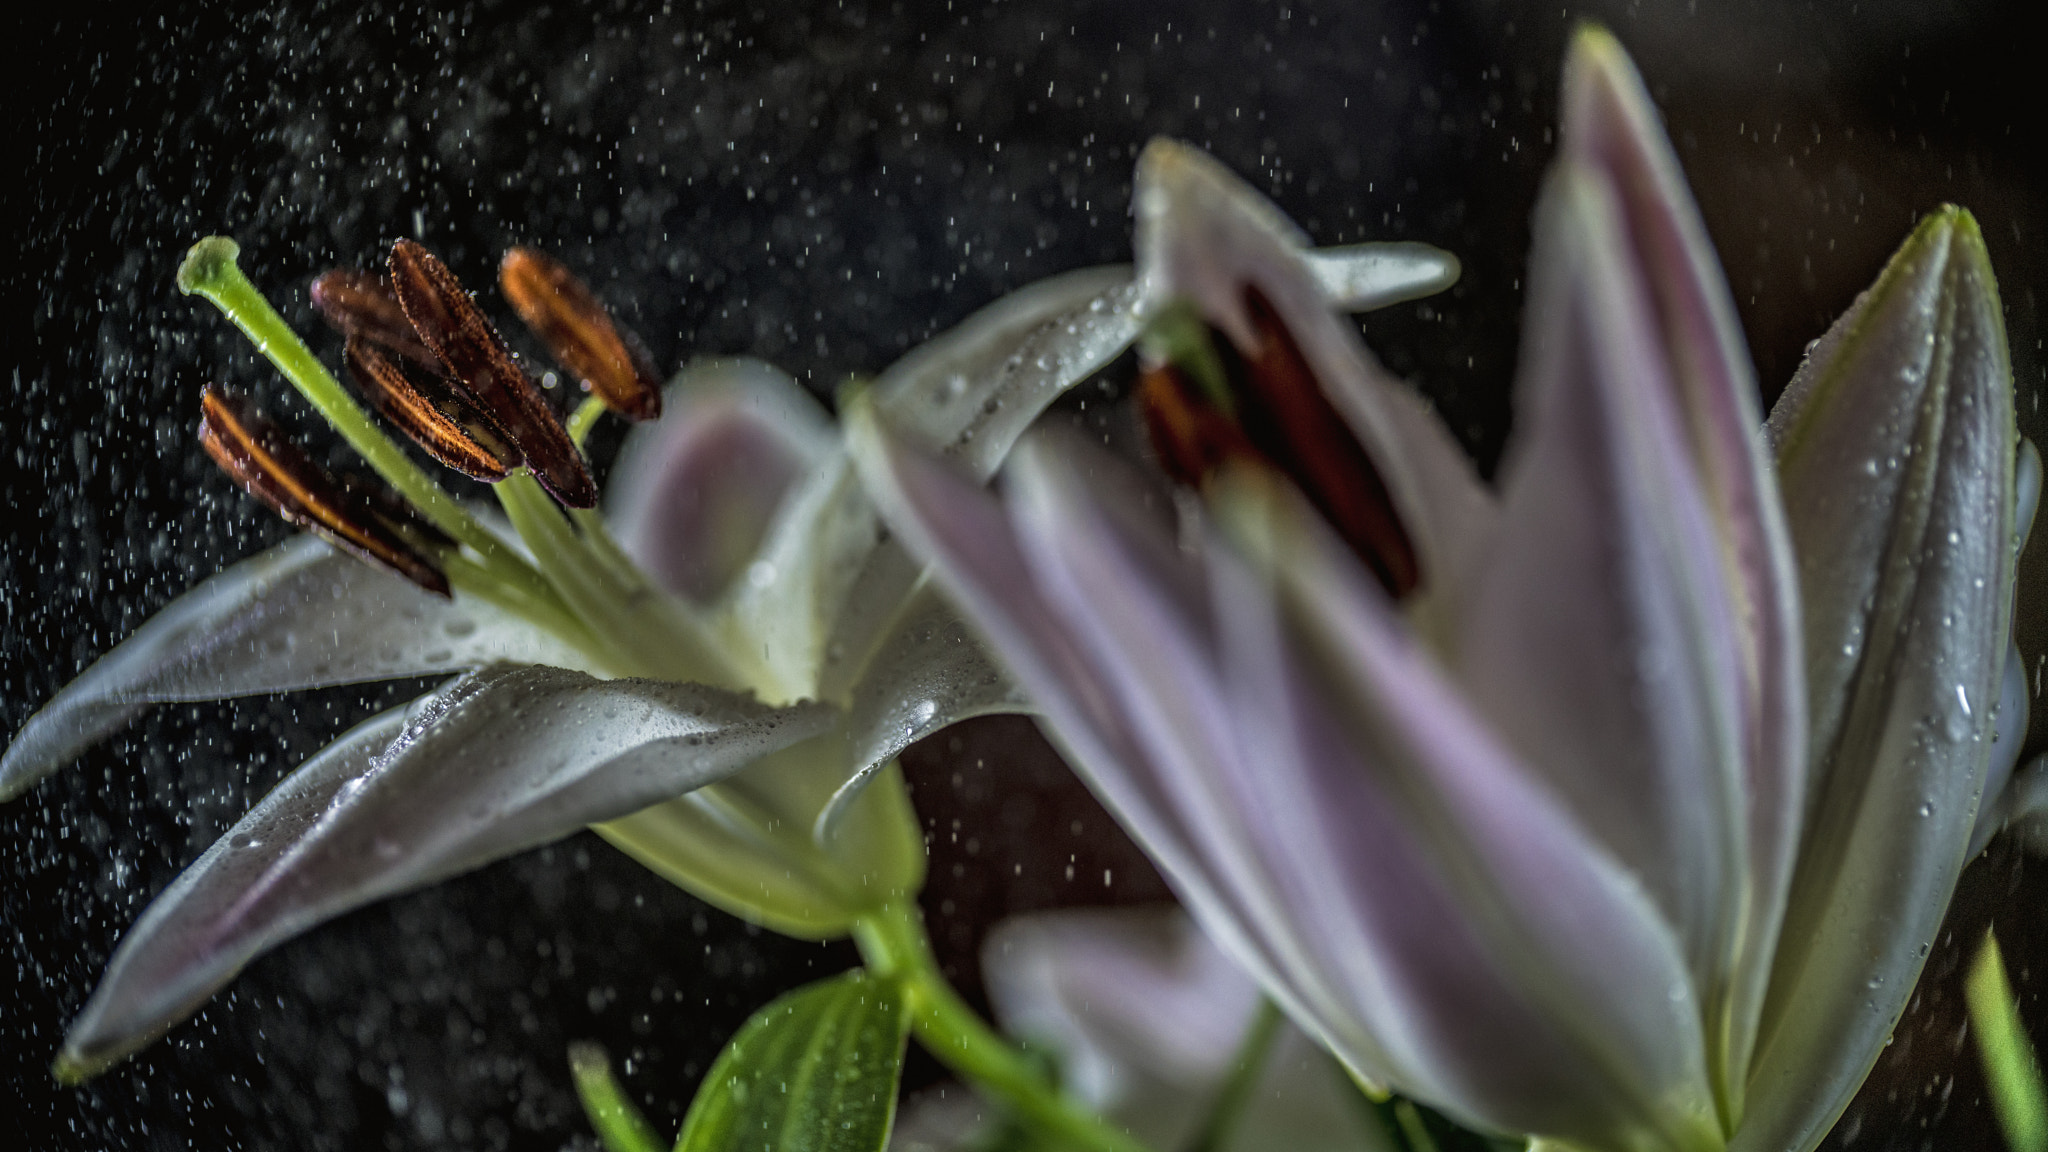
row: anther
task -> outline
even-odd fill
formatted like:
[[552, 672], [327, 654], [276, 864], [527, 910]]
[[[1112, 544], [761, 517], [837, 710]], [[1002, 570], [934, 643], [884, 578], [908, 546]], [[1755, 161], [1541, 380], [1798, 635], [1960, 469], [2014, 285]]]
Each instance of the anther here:
[[1244, 354], [1249, 386], [1259, 402], [1247, 405], [1246, 424], [1252, 439], [1289, 474], [1394, 597], [1404, 596], [1420, 582], [1416, 555], [1382, 478], [1345, 420], [1330, 403], [1295, 340], [1270, 302], [1254, 287], [1246, 287], [1245, 304], [1258, 344]]
[[1161, 465], [1176, 482], [1198, 489], [1224, 462], [1252, 460], [1288, 476], [1395, 598], [1407, 595], [1420, 581], [1415, 553], [1382, 479], [1345, 421], [1328, 400], [1291, 333], [1262, 293], [1248, 286], [1245, 303], [1256, 343], [1244, 350], [1184, 308], [1164, 308], [1143, 342], [1145, 361], [1136, 398], [1149, 439]]
[[657, 373], [645, 351], [630, 334], [619, 327], [593, 292], [565, 266], [533, 249], [514, 248], [507, 252], [500, 266], [500, 290], [536, 336], [546, 345], [552, 357], [611, 409], [635, 420], [650, 420], [660, 416], [661, 396]]
[[520, 454], [493, 422], [459, 393], [452, 381], [395, 355], [373, 340], [353, 335], [347, 340], [344, 356], [352, 381], [379, 414], [395, 425], [441, 463], [482, 481], [500, 481], [522, 462]]
[[336, 268], [316, 278], [310, 291], [313, 304], [330, 326], [345, 337], [361, 338], [395, 352], [426, 369], [437, 372], [444, 371], [443, 365], [421, 340], [405, 314], [388, 279], [381, 274]]
[[396, 573], [430, 592], [450, 596], [448, 580], [430, 556], [430, 550], [450, 542], [415, 516], [401, 499], [372, 482], [336, 478], [315, 463], [249, 402], [209, 386], [203, 394], [200, 442], [208, 454], [238, 484], [279, 513], [287, 522], [312, 532], [366, 562]]
[[392, 282], [402, 309], [423, 342], [446, 364], [465, 395], [501, 429], [542, 483], [564, 506], [589, 509], [597, 504], [597, 487], [576, 447], [541, 392], [516, 361], [497, 332], [450, 270], [424, 247], [403, 238], [394, 245], [391, 260]]

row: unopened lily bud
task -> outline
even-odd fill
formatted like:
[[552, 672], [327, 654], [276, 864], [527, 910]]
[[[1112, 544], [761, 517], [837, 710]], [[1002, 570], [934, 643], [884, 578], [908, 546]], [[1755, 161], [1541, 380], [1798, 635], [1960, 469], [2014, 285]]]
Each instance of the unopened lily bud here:
[[[1776, 454], [1803, 602], [1812, 753], [1801, 867], [1789, 903], [1772, 998], [1785, 1006], [1760, 1046], [1755, 1082], [1763, 1095], [1830, 1094], [1845, 1103], [1863, 1069], [1848, 1068], [1832, 1083], [1814, 1080], [1823, 1052], [1876, 1051], [1898, 1013], [1869, 1011], [1870, 989], [1902, 1009], [1962, 867], [1986, 770], [2007, 645], [2013, 580], [2014, 428], [2011, 376], [1998, 296], [1982, 237], [1968, 212], [1949, 206], [1925, 219], [1870, 288], [1820, 341], [1771, 414], [1768, 429]], [[1788, 1147], [1811, 1135], [1758, 1117], [1759, 1147]]]

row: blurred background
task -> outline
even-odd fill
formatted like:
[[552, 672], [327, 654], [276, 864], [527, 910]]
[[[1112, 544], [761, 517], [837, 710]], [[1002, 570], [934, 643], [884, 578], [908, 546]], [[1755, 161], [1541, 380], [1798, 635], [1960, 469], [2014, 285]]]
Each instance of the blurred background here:
[[[48, 7], [10, 24], [14, 170], [0, 183], [7, 360], [0, 434], [0, 727], [10, 734], [60, 685], [186, 587], [288, 532], [213, 469], [193, 440], [200, 387], [224, 380], [291, 419], [297, 401], [212, 309], [176, 295], [171, 278], [187, 245], [217, 231], [240, 241], [243, 267], [326, 356], [340, 349], [313, 321], [305, 286], [328, 266], [377, 263], [397, 235], [417, 236], [478, 285], [511, 243], [541, 246], [581, 272], [671, 368], [700, 355], [756, 354], [785, 367], [825, 396], [1001, 294], [1052, 272], [1128, 259], [1130, 163], [1153, 134], [1195, 141], [1267, 191], [1320, 243], [1419, 238], [1457, 252], [1467, 272], [1448, 295], [1371, 317], [1366, 336], [1388, 364], [1417, 383], [1489, 471], [1507, 432], [1528, 218], [1552, 143], [1561, 46], [1578, 20], [1606, 21], [1634, 54], [1661, 106], [1726, 267], [1769, 400], [1920, 214], [1951, 200], [1978, 213], [2001, 280], [2024, 430], [2042, 437], [2041, 287], [2048, 258], [2037, 65], [2015, 3], [1321, 2], [1072, 3], [935, 0], [422, 7], [371, 2]], [[588, 834], [341, 920], [265, 957], [191, 1022], [83, 1090], [57, 1088], [46, 1066], [119, 936], [148, 900], [289, 769], [352, 721], [420, 691], [418, 683], [158, 710], [0, 814], [0, 929], [14, 974], [0, 991], [0, 1095], [31, 1148], [558, 1148], [590, 1145], [562, 1055], [571, 1039], [602, 1041], [657, 1125], [672, 1131], [706, 1065], [739, 1022], [778, 991], [852, 963], [848, 947], [795, 944], [755, 931], [663, 884]], [[1165, 899], [1165, 889], [1024, 721], [994, 719], [942, 733], [906, 757], [933, 849], [927, 908], [950, 968], [972, 990], [976, 941], [994, 918], [1026, 907]], [[1996, 1148], [1960, 1008], [1959, 975], [1986, 923], [1997, 923], [2038, 1044], [2048, 1039], [2048, 869], [1999, 843], [1972, 866], [1914, 1005], [1833, 1144], [1858, 1149]], [[2048, 645], [2047, 592], [2021, 608], [2029, 666]], [[2024, 587], [2048, 590], [2048, 571], [2029, 560]]]

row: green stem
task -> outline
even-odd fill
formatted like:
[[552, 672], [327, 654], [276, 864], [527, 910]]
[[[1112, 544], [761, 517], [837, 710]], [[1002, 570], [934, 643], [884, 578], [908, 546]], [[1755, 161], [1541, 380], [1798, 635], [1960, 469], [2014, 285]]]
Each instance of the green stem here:
[[1189, 1152], [1218, 1152], [1228, 1141], [1255, 1089], [1283, 1019], [1278, 1007], [1269, 999], [1261, 998], [1257, 1012], [1241, 1041], [1230, 1071], [1189, 1147]]
[[398, 445], [382, 433], [237, 266], [238, 246], [231, 239], [216, 236], [200, 240], [188, 253], [176, 276], [181, 292], [202, 295], [222, 311], [374, 469], [433, 524], [474, 551], [494, 578], [517, 586], [536, 599], [554, 599], [545, 581], [417, 466]]
[[912, 1001], [913, 1029], [921, 1044], [950, 1069], [1003, 1099], [1026, 1121], [1069, 1143], [1094, 1152], [1150, 1152], [1145, 1146], [1098, 1116], [1061, 1097], [1023, 1053], [992, 1030], [959, 996], [939, 971], [918, 908], [907, 898], [886, 904], [856, 921], [853, 935], [870, 969], [882, 975], [896, 975], [904, 980]]

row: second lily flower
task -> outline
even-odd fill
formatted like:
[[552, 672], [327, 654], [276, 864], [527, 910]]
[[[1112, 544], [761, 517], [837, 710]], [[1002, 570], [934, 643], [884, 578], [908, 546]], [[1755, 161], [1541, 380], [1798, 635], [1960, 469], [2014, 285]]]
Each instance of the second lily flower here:
[[1561, 153], [1539, 209], [1513, 442], [1496, 491], [1487, 491], [1434, 416], [1377, 368], [1303, 268], [1293, 228], [1246, 187], [1191, 148], [1155, 143], [1140, 162], [1136, 213], [1145, 311], [1154, 318], [1140, 402], [1174, 494], [1088, 447], [1043, 435], [1018, 450], [1000, 501], [858, 401], [850, 411], [857, 455], [890, 523], [922, 554], [1019, 675], [1072, 760], [1166, 871], [1198, 920], [1301, 1023], [1366, 1079], [1402, 1090], [1476, 1126], [1600, 1150], [1812, 1149], [1852, 1096], [1904, 1006], [1971, 839], [2003, 677], [2014, 569], [2014, 418], [2000, 308], [1981, 237], [1960, 209], [1935, 213], [1816, 349], [1759, 436], [1758, 394], [1725, 284], [1640, 81], [1611, 37], [1580, 34], [1566, 69]]

